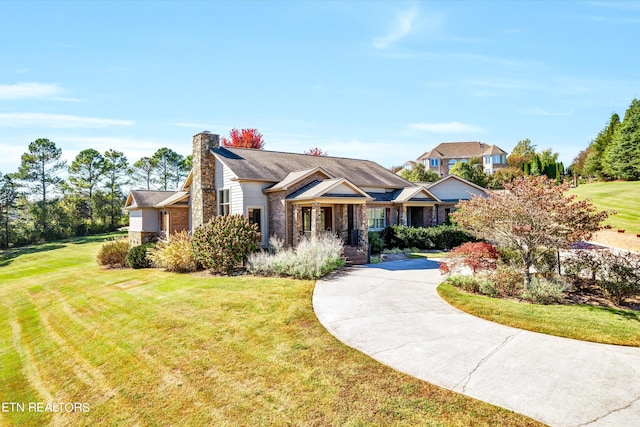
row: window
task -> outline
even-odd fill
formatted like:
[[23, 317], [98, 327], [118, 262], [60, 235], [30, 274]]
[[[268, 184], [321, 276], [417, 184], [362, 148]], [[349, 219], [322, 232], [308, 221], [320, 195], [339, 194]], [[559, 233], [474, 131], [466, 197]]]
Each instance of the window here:
[[247, 213], [248, 220], [250, 224], [257, 224], [258, 226], [258, 231], [262, 233], [262, 209], [260, 208], [248, 208]]
[[311, 216], [312, 211], [311, 207], [303, 207], [302, 210], [302, 214], [303, 226], [302, 231], [306, 234], [310, 234], [311, 230]]
[[498, 155], [494, 155], [493, 158], [493, 163], [496, 164], [500, 164], [501, 162], [501, 160], [502, 156]]
[[218, 215], [230, 215], [230, 195], [228, 189], [222, 189], [218, 191]]
[[452, 159], [450, 160], [449, 160], [448, 164], [451, 165], [455, 165], [453, 164], [457, 163], [457, 160], [456, 159]]
[[371, 230], [383, 230], [386, 226], [386, 208], [367, 208], [368, 224], [368, 228]]
[[430, 165], [433, 167], [438, 167], [439, 165], [439, 159], [435, 158], [437, 159], [430, 159]]
[[486, 164], [490, 164], [490, 156], [485, 156], [484, 159], [484, 163]]

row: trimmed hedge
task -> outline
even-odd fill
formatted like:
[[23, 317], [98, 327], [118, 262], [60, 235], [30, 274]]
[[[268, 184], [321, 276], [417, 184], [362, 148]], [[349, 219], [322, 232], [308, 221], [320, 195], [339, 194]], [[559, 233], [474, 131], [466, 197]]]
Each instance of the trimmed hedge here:
[[429, 249], [440, 249], [449, 250], [468, 242], [476, 241], [474, 238], [457, 227], [448, 225], [444, 225], [432, 227], [413, 227], [396, 225], [387, 227], [381, 232], [381, 236], [385, 243], [385, 247], [389, 249], [396, 247], [402, 249], [408, 248]]

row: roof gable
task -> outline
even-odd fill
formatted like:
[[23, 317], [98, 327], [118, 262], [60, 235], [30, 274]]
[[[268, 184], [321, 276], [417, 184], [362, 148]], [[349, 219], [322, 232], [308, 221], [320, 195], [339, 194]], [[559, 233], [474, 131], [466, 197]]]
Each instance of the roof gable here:
[[415, 186], [413, 187], [408, 187], [402, 190], [397, 196], [394, 200], [394, 202], [401, 203], [407, 202], [418, 199], [421, 201], [428, 201], [441, 202], [441, 200], [429, 191], [423, 186]]
[[426, 187], [429, 192], [443, 201], [462, 200], [470, 199], [474, 195], [486, 195], [488, 190], [462, 178], [455, 175], [448, 175], [448, 176]]
[[343, 178], [335, 178], [322, 181], [314, 181], [296, 192], [293, 193], [286, 198], [289, 200], [297, 200], [295, 201], [310, 200], [325, 197], [339, 198], [346, 197], [351, 198], [356, 197], [362, 199], [367, 199], [372, 200], [372, 197], [352, 183]]
[[314, 168], [308, 169], [291, 172], [281, 181], [276, 184], [270, 188], [266, 190], [268, 192], [286, 190], [291, 186], [309, 177], [317, 172], [321, 173], [327, 178], [334, 178], [328, 173], [320, 167], [316, 167]]
[[125, 203], [125, 209], [131, 209], [152, 208], [156, 205], [176, 194], [176, 191], [141, 190], [131, 190]]

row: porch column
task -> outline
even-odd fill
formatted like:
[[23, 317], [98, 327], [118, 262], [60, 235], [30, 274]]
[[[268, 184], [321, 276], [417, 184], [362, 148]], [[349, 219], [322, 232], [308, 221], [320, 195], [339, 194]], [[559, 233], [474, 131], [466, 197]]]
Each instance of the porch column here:
[[361, 231], [361, 236], [360, 236], [365, 243], [368, 244], [368, 224], [367, 205], [361, 203], [359, 211], [359, 217], [360, 221], [359, 228]]
[[311, 236], [316, 237], [321, 229], [321, 211], [320, 204], [316, 202], [312, 203], [311, 220]]
[[438, 225], [437, 222], [437, 205], [434, 205], [432, 208], [432, 225]]
[[404, 205], [402, 205], [400, 211], [400, 225], [402, 225], [406, 226], [407, 224], [407, 207]]
[[291, 245], [295, 246], [297, 244], [302, 234], [303, 221], [302, 216], [302, 207], [299, 205], [293, 205], [293, 220], [292, 229], [293, 233]]

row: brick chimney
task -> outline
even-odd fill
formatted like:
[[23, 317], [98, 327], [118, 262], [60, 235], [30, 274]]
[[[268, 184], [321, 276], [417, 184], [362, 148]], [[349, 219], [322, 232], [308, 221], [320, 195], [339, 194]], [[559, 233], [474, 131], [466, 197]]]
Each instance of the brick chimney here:
[[220, 147], [220, 140], [219, 135], [213, 134], [207, 131], [203, 131], [193, 137], [193, 158], [192, 162], [193, 178], [191, 189], [191, 210], [192, 230], [209, 221], [212, 217], [216, 215], [217, 208], [216, 201], [215, 176], [215, 160], [212, 150]]

